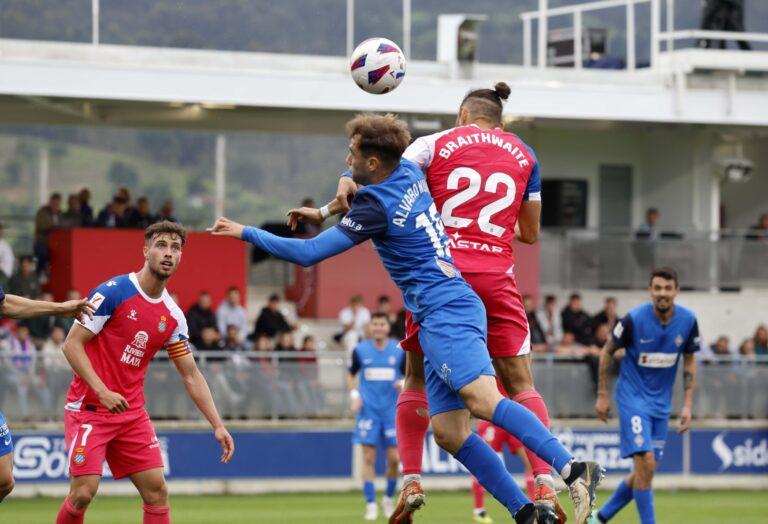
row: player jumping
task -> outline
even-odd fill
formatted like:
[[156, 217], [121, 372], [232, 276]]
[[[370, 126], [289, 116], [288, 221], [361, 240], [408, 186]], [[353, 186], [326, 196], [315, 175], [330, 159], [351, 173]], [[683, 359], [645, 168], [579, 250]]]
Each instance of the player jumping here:
[[214, 234], [230, 236], [248, 241], [278, 258], [308, 266], [347, 250], [371, 238], [385, 267], [402, 292], [406, 306], [420, 326], [418, 337], [425, 354], [424, 367], [434, 433], [437, 443], [466, 467], [509, 511], [518, 523], [537, 523], [537, 510], [522, 492], [491, 448], [470, 429], [469, 415], [492, 422], [519, 437], [522, 442], [550, 463], [576, 491], [589, 509], [599, 477], [595, 464], [574, 461], [571, 455], [532, 413], [499, 393], [486, 343], [486, 313], [482, 302], [460, 275], [453, 264], [444, 227], [420, 167], [401, 157], [411, 139], [406, 125], [391, 116], [370, 116], [360, 115], [346, 125], [351, 147], [346, 161], [355, 182], [365, 187], [357, 191], [349, 212], [339, 224], [308, 240], [282, 238], [252, 227], [246, 227], [221, 217], [211, 230]]
[[[56, 316], [74, 318], [92, 317], [95, 308], [87, 299], [73, 300], [61, 303], [33, 300], [10, 294], [6, 295], [0, 286], [0, 317], [23, 319], [41, 316]], [[13, 444], [11, 435], [2, 412], [0, 412], [0, 503], [14, 489], [13, 469]]]
[[622, 456], [633, 459], [633, 472], [621, 482], [612, 496], [600, 510], [593, 513], [590, 524], [606, 523], [634, 498], [642, 524], [655, 524], [652, 482], [657, 463], [663, 454], [672, 402], [672, 394], [681, 353], [683, 357], [684, 404], [680, 414], [679, 434], [690, 428], [692, 402], [695, 384], [696, 368], [694, 353], [700, 349], [698, 322], [693, 312], [674, 303], [679, 291], [678, 275], [673, 268], [660, 268], [652, 272], [649, 287], [652, 302], [636, 307], [615, 325], [612, 338], [606, 343], [600, 358], [598, 395], [596, 403], [597, 417], [606, 422], [610, 413], [608, 378], [614, 355], [618, 349], [625, 348], [626, 354], [622, 361], [620, 373], [616, 386], [616, 396], [620, 425], [620, 441]]
[[[549, 416], [545, 402], [535, 388], [531, 370], [529, 329], [521, 297], [516, 286], [512, 245], [516, 224], [519, 228], [518, 240], [531, 244], [537, 241], [541, 208], [541, 181], [538, 162], [532, 150], [519, 137], [503, 130], [502, 103], [510, 94], [510, 87], [501, 81], [492, 89], [480, 89], [469, 92], [461, 103], [457, 120], [457, 127], [415, 140], [402, 155], [424, 169], [430, 191], [440, 211], [457, 267], [464, 278], [483, 301], [487, 312], [488, 347], [495, 369], [511, 398], [530, 409], [545, 426], [549, 428]], [[424, 440], [429, 424], [422, 357], [418, 334], [418, 325], [408, 321], [407, 338], [401, 344], [408, 353], [404, 390], [398, 401], [397, 421], [398, 447], [403, 465], [403, 490], [391, 524], [409, 522], [411, 513], [423, 504], [424, 496], [420, 481]], [[567, 518], [557, 499], [550, 465], [527, 448], [527, 454], [535, 476], [535, 504], [551, 508], [562, 523]], [[322, 209], [301, 208], [289, 211], [291, 226], [298, 221], [320, 222], [327, 216], [344, 211], [347, 200], [358, 189], [351, 179], [341, 177], [337, 198]], [[576, 494], [579, 501], [575, 508], [577, 522], [582, 523], [588, 518], [593, 501]]]
[[187, 233], [179, 224], [163, 221], [150, 226], [145, 230], [144, 265], [139, 272], [114, 277], [96, 288], [88, 299], [97, 308], [93, 318], [74, 324], [65, 342], [64, 353], [76, 374], [66, 396], [65, 417], [65, 440], [69, 451], [70, 491], [59, 509], [56, 524], [78, 524], [84, 522], [85, 513], [98, 488], [105, 458], [115, 479], [129, 477], [143, 498], [143, 524], [170, 524], [170, 512], [159, 442], [144, 406], [143, 388], [147, 367], [157, 351], [164, 348], [180, 373], [187, 392], [214, 429], [214, 435], [223, 452], [221, 462], [228, 463], [234, 451], [233, 440], [221, 421], [205, 379], [198, 369], [189, 347], [186, 320], [180, 308], [174, 303], [166, 289], [167, 282], [179, 265]]
[[[388, 316], [381, 312], [372, 314], [369, 326], [371, 338], [362, 340], [354, 349], [347, 381], [353, 410], [356, 414], [356, 421], [353, 442], [362, 445], [363, 457], [363, 492], [366, 502], [365, 520], [375, 520], [379, 517], [374, 483], [377, 448], [381, 445], [387, 452], [386, 491], [381, 504], [387, 519], [394, 509], [393, 497], [396, 489], [399, 465], [395, 426], [395, 413], [399, 389], [402, 385], [402, 376], [404, 365], [404, 354], [395, 340], [389, 337], [390, 327]], [[359, 388], [356, 384], [355, 377], [360, 373]]]

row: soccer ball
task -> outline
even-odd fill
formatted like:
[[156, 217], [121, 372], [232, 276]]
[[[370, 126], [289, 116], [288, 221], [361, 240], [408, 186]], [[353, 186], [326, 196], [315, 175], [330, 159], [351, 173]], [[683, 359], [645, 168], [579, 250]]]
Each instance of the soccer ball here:
[[361, 89], [372, 94], [383, 94], [393, 91], [403, 80], [405, 73], [405, 58], [399, 47], [390, 40], [383, 38], [370, 38], [359, 44], [352, 54], [350, 61], [350, 69], [353, 80]]

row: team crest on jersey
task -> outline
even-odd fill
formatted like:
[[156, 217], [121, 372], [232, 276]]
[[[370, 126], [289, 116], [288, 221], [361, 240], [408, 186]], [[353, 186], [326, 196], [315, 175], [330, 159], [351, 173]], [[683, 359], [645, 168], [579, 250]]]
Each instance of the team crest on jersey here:
[[164, 315], [160, 317], [160, 321], [158, 325], [158, 330], [162, 333], [166, 331], [167, 327], [167, 319]]
[[74, 456], [74, 463], [78, 465], [82, 465], [85, 461], [85, 457], [84, 448], [76, 448]]
[[135, 321], [138, 320], [137, 316], [137, 312], [135, 309], [131, 309], [127, 318]]
[[135, 335], [132, 345], [140, 349], [145, 349], [148, 342], [148, 334], [144, 331], [138, 331]]
[[636, 446], [640, 447], [641, 446], [642, 446], [644, 442], [644, 437], [643, 439], [642, 435], [636, 435], [635, 439], [634, 439]]
[[683, 338], [679, 333], [674, 340], [676, 347], [680, 348], [679, 347], [682, 345], [683, 341]]

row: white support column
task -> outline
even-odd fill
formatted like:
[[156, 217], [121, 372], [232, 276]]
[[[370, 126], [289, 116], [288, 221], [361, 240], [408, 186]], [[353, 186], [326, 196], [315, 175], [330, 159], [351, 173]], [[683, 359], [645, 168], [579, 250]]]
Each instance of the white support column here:
[[626, 29], [627, 41], [626, 45], [627, 63], [627, 69], [631, 71], [636, 69], [635, 29], [635, 5], [633, 1], [628, 1], [626, 8], [627, 9], [626, 16]]
[[668, 35], [667, 40], [667, 52], [672, 52], [674, 49], [674, 40], [672, 34], [674, 31], [674, 22], [675, 16], [674, 14], [675, 4], [674, 0], [666, 0], [667, 11], [666, 16], [666, 31]]
[[354, 0], [347, 0], [346, 15], [346, 54], [348, 58], [350, 58], [355, 46], [354, 41]]
[[583, 65], [583, 47], [582, 14], [581, 10], [574, 11], [574, 65], [576, 69], [582, 69]]
[[659, 54], [660, 49], [659, 48], [660, 44], [658, 36], [660, 28], [660, 11], [659, 0], [651, 0], [651, 22], [650, 20], [651, 28], [651, 67], [654, 68], [658, 66]]
[[98, 45], [100, 40], [99, 36], [100, 18], [100, 0], [92, 0], [92, 45]]
[[411, 0], [403, 0], [403, 49], [402, 49], [406, 59], [411, 59], [411, 18], [412, 4]]
[[538, 68], [545, 68], [547, 64], [547, 43], [548, 21], [548, 0], [539, 0], [538, 5], [539, 5], [538, 24]]
[[532, 52], [531, 29], [531, 19], [527, 17], [523, 18], [523, 63], [524, 67], [531, 67], [532, 63]]
[[218, 134], [216, 138], [215, 151], [215, 192], [214, 221], [219, 217], [224, 216], [225, 212], [226, 184], [226, 136], [223, 134]]
[[39, 200], [40, 204], [44, 205], [48, 203], [50, 190], [49, 183], [50, 178], [49, 151], [47, 144], [42, 144], [39, 151], [38, 172], [38, 178]]

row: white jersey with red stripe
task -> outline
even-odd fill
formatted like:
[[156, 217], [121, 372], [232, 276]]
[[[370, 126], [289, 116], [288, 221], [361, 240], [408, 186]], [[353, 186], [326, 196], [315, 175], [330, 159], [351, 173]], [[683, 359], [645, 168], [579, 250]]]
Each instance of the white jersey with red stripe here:
[[[96, 308], [94, 318], [76, 322], [96, 335], [85, 346], [85, 351], [96, 373], [110, 391], [120, 393], [128, 401], [130, 411], [142, 409], [145, 405], [143, 390], [147, 367], [157, 352], [164, 346], [171, 360], [190, 354], [187, 323], [182, 311], [165, 290], [159, 298], [152, 298], [143, 293], [135, 273], [115, 277], [100, 285], [88, 297]], [[67, 393], [65, 409], [71, 411], [104, 411], [95, 393], [79, 376], [75, 375]]]
[[439, 210], [447, 232], [454, 261], [460, 271], [471, 273], [510, 273], [514, 264], [512, 241], [522, 200], [541, 200], [541, 182], [536, 155], [517, 135], [499, 129], [485, 130], [475, 125], [466, 125], [416, 139], [403, 154], [405, 158], [418, 164], [425, 173], [430, 192]]

